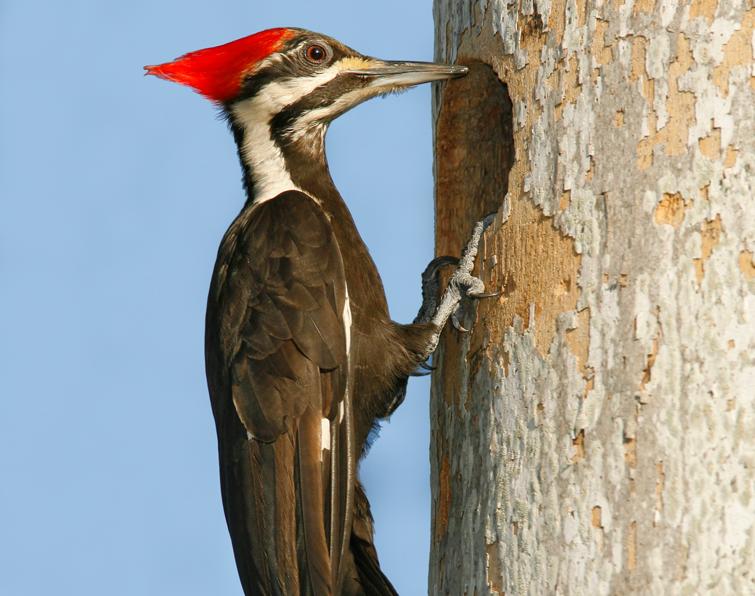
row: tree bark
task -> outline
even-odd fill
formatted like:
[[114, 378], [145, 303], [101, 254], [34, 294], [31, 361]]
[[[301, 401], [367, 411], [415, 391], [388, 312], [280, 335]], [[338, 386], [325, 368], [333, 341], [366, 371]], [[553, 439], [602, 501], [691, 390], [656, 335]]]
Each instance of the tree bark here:
[[470, 64], [470, 76], [445, 85], [435, 97], [437, 254], [458, 254], [475, 220], [492, 210], [503, 212], [484, 238], [477, 265], [489, 291], [500, 290], [500, 297], [480, 301], [464, 315], [466, 334], [447, 329], [438, 352], [432, 390], [432, 440], [433, 526], [429, 594], [755, 594], [755, 68], [753, 59], [755, 10], [747, 0], [521, 0], [435, 0], [437, 59]]

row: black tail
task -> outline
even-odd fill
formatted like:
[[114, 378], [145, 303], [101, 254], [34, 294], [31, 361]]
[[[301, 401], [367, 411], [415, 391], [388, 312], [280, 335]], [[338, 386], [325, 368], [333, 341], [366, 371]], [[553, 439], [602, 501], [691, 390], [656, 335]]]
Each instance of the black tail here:
[[363, 593], [367, 596], [398, 596], [398, 594], [388, 579], [381, 570], [373, 540], [373, 521], [368, 500], [360, 483], [356, 483], [354, 516], [350, 543], [354, 562]]

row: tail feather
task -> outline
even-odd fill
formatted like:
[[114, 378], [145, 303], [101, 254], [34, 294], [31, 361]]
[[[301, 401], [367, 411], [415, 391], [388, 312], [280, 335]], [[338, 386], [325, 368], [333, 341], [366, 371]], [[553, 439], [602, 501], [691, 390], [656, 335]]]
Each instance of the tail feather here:
[[299, 423], [296, 459], [297, 482], [299, 489], [297, 493], [297, 506], [300, 513], [303, 548], [302, 553], [304, 561], [300, 561], [300, 574], [303, 593], [311, 593], [319, 596], [332, 594], [331, 560], [325, 530], [323, 513], [325, 509], [321, 460], [321, 413], [309, 410], [301, 416]]
[[367, 596], [398, 596], [397, 592], [381, 569], [374, 543], [373, 521], [368, 500], [360, 483], [356, 482], [355, 501], [353, 525], [350, 545], [361, 591], [353, 594], [363, 594]]
[[339, 415], [337, 421], [332, 427], [332, 456], [331, 460], [332, 470], [332, 502], [335, 508], [331, 509], [331, 527], [334, 532], [331, 536], [331, 548], [332, 562], [334, 566], [336, 594], [340, 594], [343, 590], [347, 572], [347, 563], [354, 509], [354, 491], [356, 462], [352, 422], [353, 418], [351, 399], [347, 387], [344, 393], [343, 410], [343, 417]]
[[[333, 454], [348, 446], [351, 430], [347, 425], [332, 424], [331, 453], [322, 450], [322, 419], [320, 413], [310, 411], [303, 415], [294, 433], [283, 435], [271, 444], [249, 439], [237, 416], [225, 418], [225, 431], [219, 438], [223, 500], [241, 581], [247, 595], [282, 596], [292, 594], [311, 596], [395, 596], [397, 592], [381, 570], [373, 541], [373, 523], [368, 501], [360, 484], [354, 485], [348, 467], [343, 466]], [[346, 549], [341, 549], [336, 568], [331, 560], [330, 543], [337, 552], [341, 534], [351, 525]], [[335, 499], [324, 487], [331, 482]], [[330, 459], [330, 465], [323, 466], [320, 457]], [[342, 520], [334, 524], [333, 517]]]
[[[299, 592], [299, 578], [291, 571], [296, 569], [295, 517], [292, 509], [295, 505], [293, 464], [294, 456], [293, 444], [287, 437], [274, 443], [267, 444], [247, 439], [240, 423], [235, 434], [229, 432], [219, 442], [221, 461], [221, 483], [226, 520], [230, 531], [238, 570], [245, 593], [275, 596]], [[231, 420], [229, 426], [236, 425], [236, 420]]]
[[362, 590], [365, 596], [398, 596], [398, 594], [386, 576], [385, 576], [380, 568], [376, 558], [374, 546], [352, 540], [352, 548], [354, 559]]

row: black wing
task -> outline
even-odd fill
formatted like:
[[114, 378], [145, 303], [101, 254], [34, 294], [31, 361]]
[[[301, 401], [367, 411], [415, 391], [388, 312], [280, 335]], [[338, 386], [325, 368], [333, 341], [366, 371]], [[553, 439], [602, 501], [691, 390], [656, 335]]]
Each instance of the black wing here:
[[348, 299], [341, 255], [328, 219], [316, 202], [305, 194], [291, 191], [258, 205], [247, 206], [227, 231], [219, 252], [208, 303], [206, 341], [207, 374], [219, 440], [221, 480], [225, 513], [242, 582], [246, 594], [330, 594], [336, 592], [341, 581], [340, 567], [351, 530], [355, 460], [350, 397], [348, 393]]

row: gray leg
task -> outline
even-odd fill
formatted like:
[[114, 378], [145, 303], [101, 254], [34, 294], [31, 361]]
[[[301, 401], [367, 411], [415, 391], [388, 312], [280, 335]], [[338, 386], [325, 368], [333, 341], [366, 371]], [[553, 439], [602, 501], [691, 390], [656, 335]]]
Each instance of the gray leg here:
[[[439, 330], [434, 334], [428, 349], [428, 356], [435, 350], [441, 333], [449, 317], [453, 317], [456, 312], [463, 297], [480, 298], [498, 295], [494, 293], [485, 295], [485, 288], [482, 280], [471, 275], [474, 265], [480, 241], [484, 232], [494, 220], [496, 214], [492, 214], [475, 224], [472, 235], [465, 248], [456, 270], [451, 277], [439, 305], [430, 320]], [[454, 325], [459, 326], [456, 320]]]

